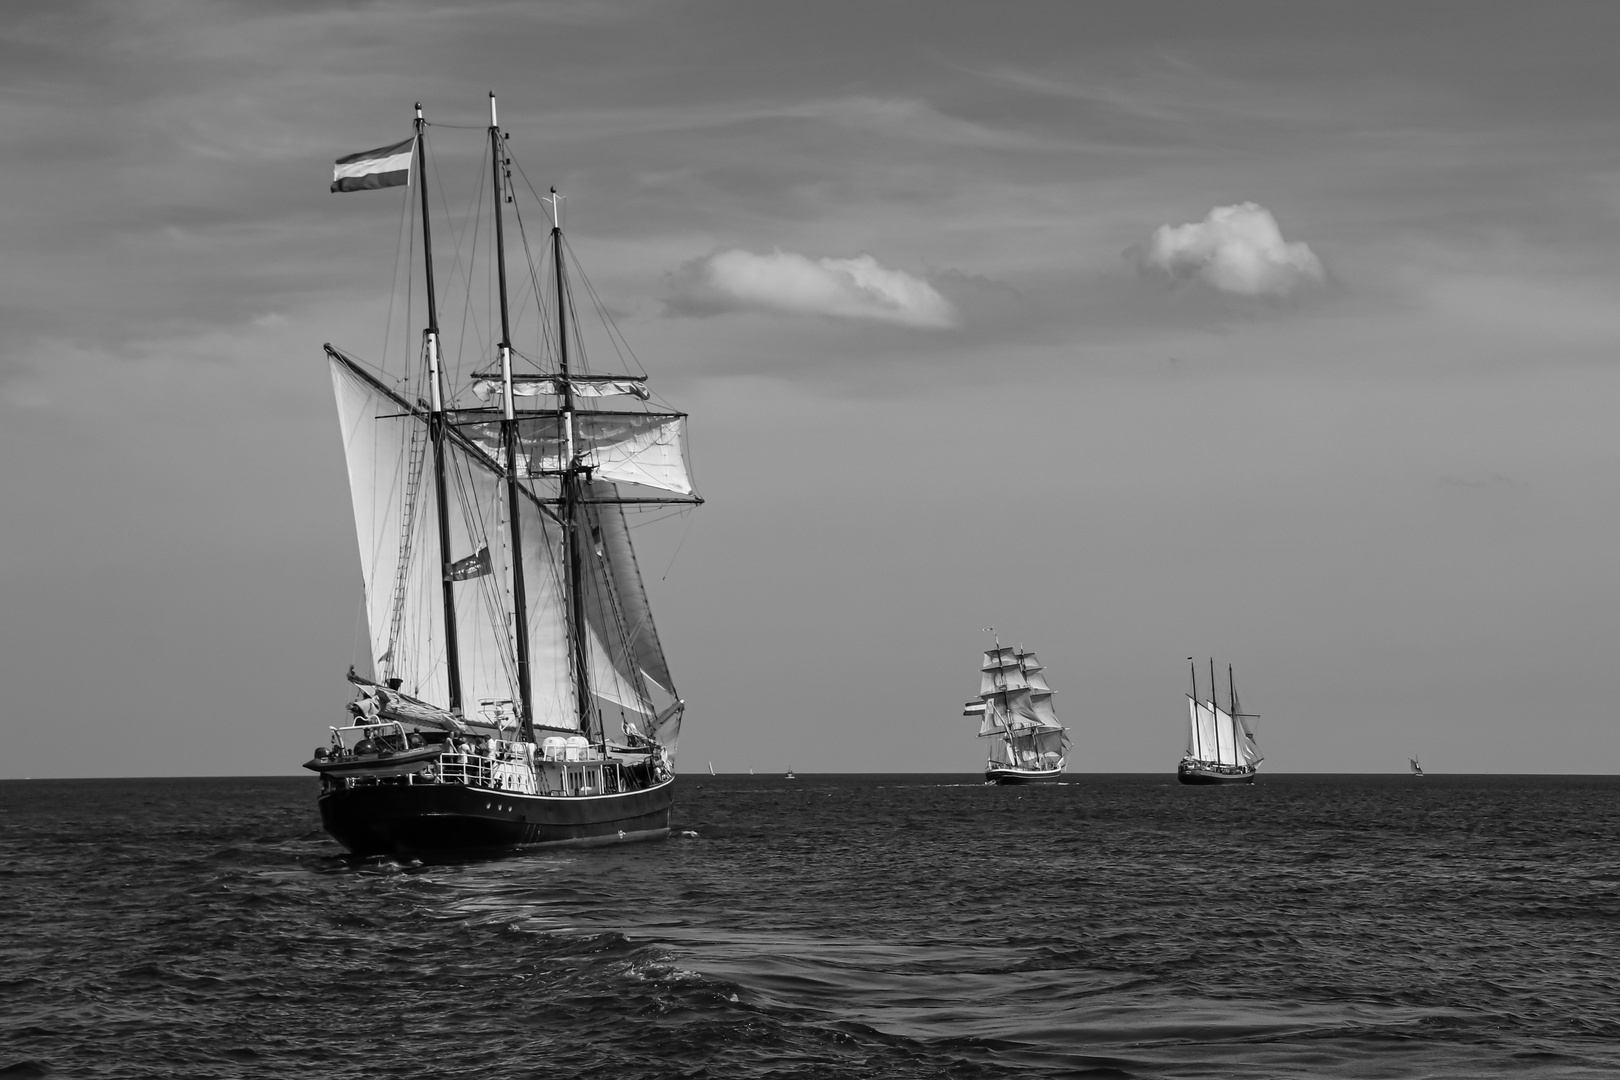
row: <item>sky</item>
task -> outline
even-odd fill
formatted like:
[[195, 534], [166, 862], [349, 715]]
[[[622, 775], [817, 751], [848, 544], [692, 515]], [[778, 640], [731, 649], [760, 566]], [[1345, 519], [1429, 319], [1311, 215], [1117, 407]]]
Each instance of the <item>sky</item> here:
[[[371, 357], [401, 346], [394, 282], [404, 190], [331, 195], [333, 159], [407, 138], [420, 100], [447, 206], [474, 193], [492, 89], [525, 179], [564, 192], [569, 243], [662, 397], [687, 412], [701, 509], [637, 530], [639, 557], [686, 712], [682, 771], [973, 772], [985, 761], [964, 703], [991, 635], [1039, 652], [1074, 742], [1071, 772], [1172, 772], [1184, 745], [1189, 655], [1234, 667], [1270, 772], [1390, 772], [1418, 754], [1429, 772], [1614, 773], [1620, 766], [1616, 681], [1620, 343], [1620, 9], [1611, 4], [977, 3], [221, 3], [54, 0], [11, 5], [0, 38], [0, 502], [0, 777], [293, 774], [344, 713], [347, 666], [363, 660], [359, 563], [323, 342]], [[478, 363], [487, 335], [454, 341], [461, 362]]]

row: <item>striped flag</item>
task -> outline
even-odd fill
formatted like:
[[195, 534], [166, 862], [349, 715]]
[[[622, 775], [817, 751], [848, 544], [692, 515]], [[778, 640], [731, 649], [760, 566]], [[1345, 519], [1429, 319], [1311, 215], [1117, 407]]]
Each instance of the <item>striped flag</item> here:
[[406, 185], [409, 181], [409, 171], [415, 142], [414, 137], [394, 145], [362, 152], [337, 159], [334, 169], [334, 179], [330, 190], [335, 193]]

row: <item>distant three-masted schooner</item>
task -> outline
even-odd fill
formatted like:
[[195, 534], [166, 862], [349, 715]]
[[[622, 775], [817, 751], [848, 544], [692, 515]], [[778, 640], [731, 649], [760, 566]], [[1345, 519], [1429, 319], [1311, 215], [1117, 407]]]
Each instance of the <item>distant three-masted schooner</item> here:
[[1253, 783], [1258, 764], [1263, 760], [1258, 749], [1253, 723], [1259, 714], [1245, 714], [1240, 710], [1232, 670], [1229, 665], [1229, 707], [1223, 710], [1216, 704], [1215, 666], [1211, 659], [1209, 700], [1198, 699], [1196, 664], [1192, 669], [1192, 689], [1189, 695], [1189, 727], [1186, 752], [1178, 767], [1178, 778], [1182, 784], [1218, 784]]
[[1057, 720], [1052, 703], [1053, 693], [1034, 653], [999, 645], [998, 637], [992, 650], [984, 654], [979, 698], [964, 705], [964, 714], [981, 718], [979, 737], [991, 739], [985, 773], [986, 782], [1000, 784], [1052, 783], [1062, 778], [1070, 742], [1066, 729]]
[[[323, 778], [319, 807], [325, 828], [355, 854], [436, 857], [503, 851], [532, 845], [595, 844], [667, 835], [675, 752], [683, 711], [651, 615], [630, 539], [625, 511], [698, 503], [683, 450], [685, 414], [652, 406], [645, 376], [593, 373], [585, 359], [575, 302], [597, 303], [588, 285], [578, 296], [566, 271], [559, 197], [551, 191], [549, 242], [531, 248], [517, 205], [506, 135], [499, 128], [490, 95], [488, 238], [498, 285], [487, 307], [498, 309], [498, 324], [461, 335], [478, 346], [470, 357], [446, 357], [440, 334], [426, 180], [426, 124], [418, 104], [412, 140], [338, 160], [332, 191], [417, 186], [426, 307], [419, 352], [394, 375], [327, 345], [347, 462], [363, 575], [372, 673], [348, 675], [356, 690], [349, 717], [305, 766]], [[526, 356], [513, 344], [502, 206], [510, 203], [521, 234], [534, 351]]]

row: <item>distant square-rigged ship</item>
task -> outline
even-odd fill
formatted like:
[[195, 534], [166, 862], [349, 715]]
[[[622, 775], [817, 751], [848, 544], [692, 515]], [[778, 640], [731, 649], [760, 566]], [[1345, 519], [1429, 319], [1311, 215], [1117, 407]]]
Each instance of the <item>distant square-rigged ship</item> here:
[[403, 378], [392, 378], [328, 344], [359, 542], [373, 675], [349, 674], [357, 690], [346, 722], [305, 766], [323, 778], [319, 806], [325, 828], [355, 854], [433, 858], [505, 851], [535, 845], [583, 845], [666, 836], [676, 747], [685, 705], [676, 692], [636, 565], [625, 510], [702, 502], [693, 491], [684, 448], [685, 414], [651, 406], [645, 376], [593, 374], [586, 368], [573, 314], [576, 300], [565, 266], [559, 197], [551, 191], [550, 281], [525, 258], [541, 323], [537, 357], [522, 357], [512, 345], [502, 207], [516, 198], [505, 134], [499, 128], [491, 94], [489, 138], [499, 329], [491, 367], [466, 379], [476, 405], [454, 393], [441, 350], [425, 177], [425, 122], [417, 106], [415, 140], [338, 161], [334, 192], [408, 184], [413, 158], [421, 206], [427, 321], [417, 362]]
[[1071, 744], [1066, 729], [1057, 721], [1052, 701], [1054, 694], [1043, 675], [1044, 670], [1033, 652], [1001, 646], [997, 637], [994, 648], [984, 654], [979, 699], [965, 703], [964, 714], [981, 718], [979, 737], [991, 739], [985, 773], [986, 782], [1000, 784], [1050, 783], [1060, 779], [1066, 766], [1066, 754]]

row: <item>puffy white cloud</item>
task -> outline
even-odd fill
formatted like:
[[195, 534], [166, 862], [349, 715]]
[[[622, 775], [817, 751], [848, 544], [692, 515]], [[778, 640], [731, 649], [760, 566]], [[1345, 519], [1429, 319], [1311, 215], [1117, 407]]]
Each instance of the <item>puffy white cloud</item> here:
[[688, 263], [673, 275], [673, 309], [692, 314], [711, 314], [724, 311], [753, 310], [878, 320], [928, 328], [944, 328], [956, 325], [958, 315], [952, 304], [925, 280], [881, 265], [874, 257], [864, 254], [848, 259], [816, 258], [779, 250], [764, 255], [731, 248]]
[[1258, 204], [1249, 202], [1212, 209], [1203, 222], [1157, 227], [1140, 257], [1144, 267], [1179, 279], [1196, 276], [1220, 291], [1251, 296], [1283, 296], [1304, 284], [1320, 283], [1326, 278], [1321, 262], [1305, 243], [1285, 241], [1273, 215]]

